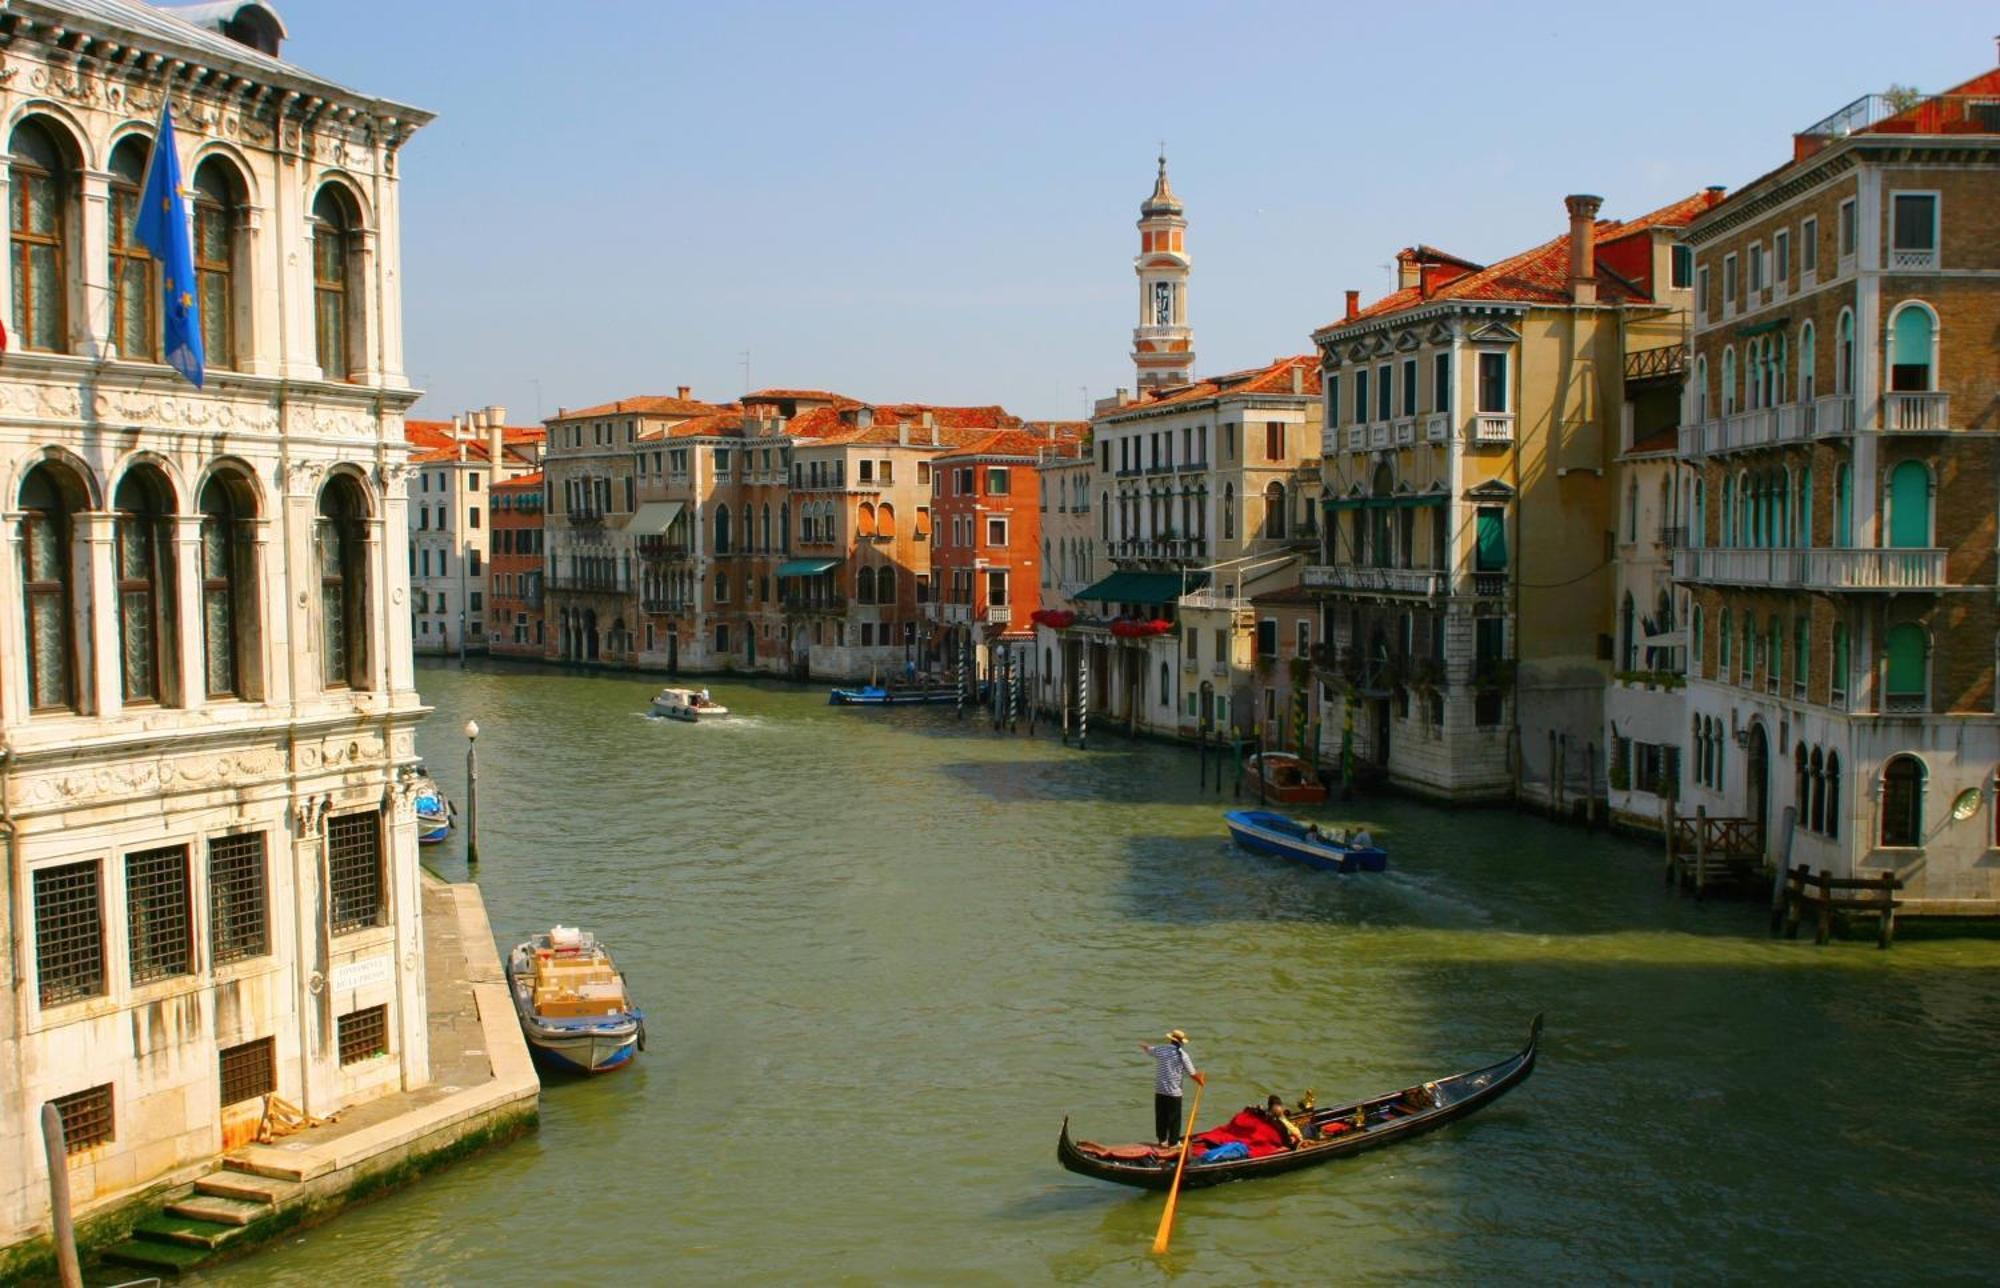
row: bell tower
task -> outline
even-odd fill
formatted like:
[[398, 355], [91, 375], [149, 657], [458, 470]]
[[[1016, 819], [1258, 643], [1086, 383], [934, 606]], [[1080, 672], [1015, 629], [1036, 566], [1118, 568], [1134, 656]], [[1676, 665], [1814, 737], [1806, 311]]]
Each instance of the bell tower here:
[[1185, 250], [1186, 221], [1181, 203], [1171, 188], [1162, 151], [1154, 190], [1142, 205], [1138, 228], [1141, 234], [1141, 250], [1134, 263], [1139, 282], [1140, 314], [1134, 333], [1133, 359], [1137, 370], [1137, 388], [1142, 396], [1151, 390], [1192, 382], [1194, 369], [1191, 328], [1188, 323], [1187, 284], [1191, 262]]

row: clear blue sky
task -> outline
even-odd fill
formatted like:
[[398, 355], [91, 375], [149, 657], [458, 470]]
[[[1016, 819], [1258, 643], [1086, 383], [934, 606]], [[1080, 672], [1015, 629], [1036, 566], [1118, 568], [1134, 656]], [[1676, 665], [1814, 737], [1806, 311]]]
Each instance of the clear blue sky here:
[[278, 0], [291, 31], [288, 57], [344, 83], [439, 112], [405, 150], [402, 187], [407, 363], [431, 416], [499, 401], [515, 423], [600, 400], [687, 385], [718, 401], [742, 393], [746, 350], [754, 386], [828, 387], [871, 399], [1003, 404], [1025, 416], [1078, 416], [1084, 399], [1130, 383], [1137, 206], [1149, 190], [1159, 138], [1190, 219], [1191, 314], [1202, 371], [1226, 371], [1309, 349], [1308, 332], [1338, 314], [1343, 287], [1381, 293], [1395, 249], [1421, 240], [1486, 261], [1561, 232], [1564, 193], [1601, 193], [1607, 217], [1637, 214], [1714, 182], [1736, 187], [1787, 157], [1790, 133], [1859, 95], [1900, 82], [1935, 92], [1994, 65], [2000, 14], [1990, 3], [1621, 5], [1031, 3], [719, 4], [489, 0]]

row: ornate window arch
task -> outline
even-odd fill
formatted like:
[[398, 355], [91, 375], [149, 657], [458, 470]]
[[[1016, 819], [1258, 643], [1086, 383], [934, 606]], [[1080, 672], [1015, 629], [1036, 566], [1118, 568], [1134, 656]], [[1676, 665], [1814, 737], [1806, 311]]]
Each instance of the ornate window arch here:
[[358, 204], [343, 185], [331, 181], [321, 186], [312, 205], [315, 348], [323, 379], [338, 381], [352, 380], [362, 367], [362, 275], [358, 270], [361, 240], [361, 218]]
[[1894, 392], [1922, 392], [1936, 389], [1940, 321], [1934, 309], [1923, 300], [1905, 300], [1892, 311], [1888, 325], [1889, 352], [1887, 389]]
[[15, 341], [22, 349], [61, 353], [71, 352], [68, 322], [75, 227], [73, 216], [78, 189], [79, 155], [73, 137], [45, 117], [32, 116], [15, 125], [10, 141], [10, 241]]
[[149, 144], [142, 135], [127, 135], [114, 146], [109, 162], [108, 275], [112, 316], [111, 339], [120, 358], [154, 363], [160, 360], [160, 330], [157, 318], [157, 302], [160, 297], [157, 269], [148, 251], [137, 241], [136, 228]]
[[175, 499], [171, 485], [158, 466], [143, 461], [126, 469], [114, 492], [115, 532], [113, 559], [117, 610], [121, 695], [124, 702], [171, 705], [177, 697], [177, 619], [173, 580]]
[[29, 707], [34, 713], [83, 710], [76, 604], [71, 589], [79, 580], [74, 541], [74, 518], [91, 504], [85, 480], [65, 462], [44, 460], [26, 472], [17, 498], [22, 513], [20, 535]]
[[239, 283], [239, 236], [247, 190], [240, 170], [231, 161], [212, 155], [198, 164], [193, 181], [193, 246], [205, 365], [211, 368], [232, 369], [240, 362], [238, 324], [242, 295]]
[[319, 609], [322, 679], [325, 688], [368, 688], [369, 600], [366, 569], [365, 528], [368, 504], [357, 480], [346, 474], [336, 474], [320, 491], [315, 532], [315, 555], [320, 584]]
[[1917, 847], [1923, 845], [1923, 818], [1927, 768], [1919, 757], [1907, 752], [1891, 757], [1884, 766], [1882, 774], [1879, 843], [1885, 847]]
[[230, 469], [213, 471], [202, 487], [198, 503], [201, 514], [200, 563], [205, 689], [208, 698], [257, 697], [262, 693], [257, 608], [254, 526], [258, 506], [253, 484], [243, 473]]

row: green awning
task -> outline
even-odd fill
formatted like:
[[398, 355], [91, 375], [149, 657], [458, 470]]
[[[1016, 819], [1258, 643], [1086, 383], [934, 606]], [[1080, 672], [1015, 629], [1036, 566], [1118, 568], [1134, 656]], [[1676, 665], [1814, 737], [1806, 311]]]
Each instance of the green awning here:
[[839, 566], [840, 561], [836, 559], [793, 559], [782, 563], [775, 572], [778, 577], [812, 576], [827, 572]]
[[1074, 596], [1078, 600], [1113, 603], [1157, 604], [1162, 605], [1175, 603], [1182, 593], [1205, 587], [1210, 579], [1207, 572], [1156, 572], [1118, 571], [1086, 588]]
[[649, 501], [641, 504], [627, 524], [626, 531], [635, 535], [652, 536], [663, 535], [683, 510], [683, 503], [670, 501]]

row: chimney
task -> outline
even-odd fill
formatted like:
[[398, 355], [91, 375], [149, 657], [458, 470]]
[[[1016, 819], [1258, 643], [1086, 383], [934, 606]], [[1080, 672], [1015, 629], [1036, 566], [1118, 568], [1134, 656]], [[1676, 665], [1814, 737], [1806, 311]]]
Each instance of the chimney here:
[[493, 471], [493, 482], [501, 481], [504, 464], [503, 452], [504, 446], [504, 415], [494, 415], [490, 413], [504, 411], [497, 407], [488, 409], [487, 424], [487, 443], [490, 465]]
[[507, 408], [502, 405], [488, 405], [484, 409], [489, 427], [504, 426], [506, 420]]
[[456, 439], [461, 433], [463, 429], [463, 416], [455, 414], [452, 418], [451, 427], [452, 438]]
[[874, 420], [874, 408], [864, 406], [857, 410], [855, 416], [855, 422], [857, 426], [864, 428], [872, 427]]
[[1295, 361], [1290, 368], [1291, 392], [1296, 395], [1304, 393], [1304, 373], [1303, 366]]
[[1398, 289], [1406, 289], [1419, 284], [1421, 277], [1421, 265], [1419, 257], [1413, 248], [1406, 248], [1397, 254], [1396, 258], [1398, 279]]
[[1565, 198], [1570, 224], [1570, 291], [1572, 300], [1578, 304], [1596, 304], [1594, 223], [1602, 204], [1602, 197], [1576, 193]]
[[679, 400], [686, 401], [690, 399], [691, 386], [685, 385], [679, 385], [677, 388], [677, 397]]
[[1361, 292], [1357, 289], [1350, 289], [1345, 291], [1345, 312], [1344, 321], [1352, 321], [1357, 317], [1360, 310], [1359, 299]]
[[898, 419], [898, 445], [906, 447], [910, 445], [909, 421]]

